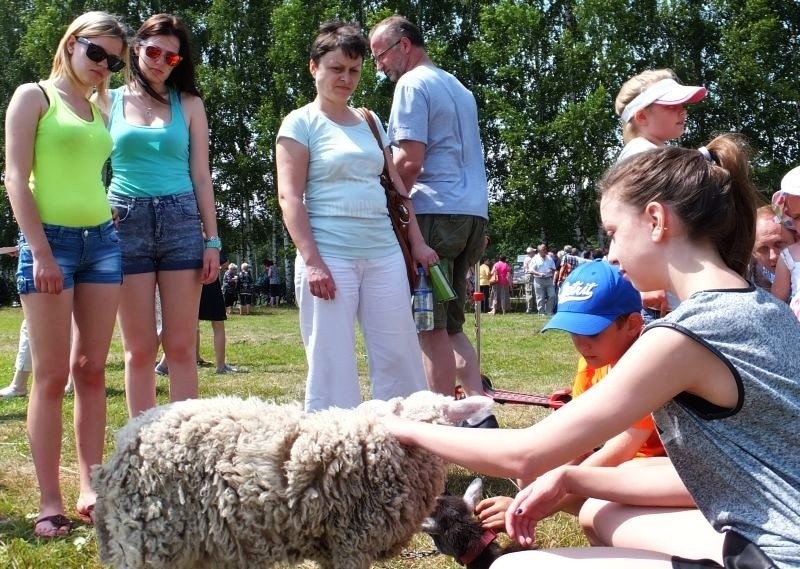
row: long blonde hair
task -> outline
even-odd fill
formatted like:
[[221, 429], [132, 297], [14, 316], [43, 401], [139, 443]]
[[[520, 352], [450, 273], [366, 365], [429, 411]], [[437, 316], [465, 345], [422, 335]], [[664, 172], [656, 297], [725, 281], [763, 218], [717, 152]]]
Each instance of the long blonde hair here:
[[[72, 67], [67, 45], [70, 36], [82, 36], [88, 39], [99, 37], [114, 37], [122, 40], [123, 48], [120, 57], [128, 67], [129, 63], [128, 46], [128, 30], [118, 17], [102, 11], [91, 11], [78, 16], [69, 26], [60, 41], [54, 57], [49, 80], [55, 80], [65, 77], [71, 81], [77, 83], [78, 79]], [[104, 101], [107, 96], [106, 92], [109, 86], [110, 74], [105, 80], [96, 86], [97, 97]]]
[[[623, 84], [615, 101], [615, 111], [618, 116], [621, 116], [627, 105], [642, 92], [655, 83], [664, 79], [678, 79], [673, 70], [664, 68], [666, 69], [647, 70], [629, 79]], [[626, 143], [637, 136], [636, 127], [633, 120], [629, 120], [623, 127], [623, 142]]]

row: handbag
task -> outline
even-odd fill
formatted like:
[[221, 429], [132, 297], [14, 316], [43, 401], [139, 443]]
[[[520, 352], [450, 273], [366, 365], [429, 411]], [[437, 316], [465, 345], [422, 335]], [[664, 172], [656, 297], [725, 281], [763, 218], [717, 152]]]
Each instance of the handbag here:
[[[404, 259], [409, 287], [411, 293], [416, 286], [418, 277], [415, 263], [412, 256], [409, 235], [410, 213], [405, 202], [411, 198], [402, 194], [396, 189], [389, 174], [384, 154], [384, 166], [380, 178], [380, 184], [384, 188], [389, 216]], [[363, 107], [359, 109], [374, 135], [382, 154], [384, 150], [380, 135], [371, 112], [367, 108]]]

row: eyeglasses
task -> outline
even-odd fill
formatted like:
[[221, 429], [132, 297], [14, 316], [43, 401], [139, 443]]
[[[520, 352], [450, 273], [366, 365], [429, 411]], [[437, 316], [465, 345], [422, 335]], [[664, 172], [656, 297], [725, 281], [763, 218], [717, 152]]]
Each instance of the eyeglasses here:
[[154, 61], [159, 61], [163, 53], [165, 63], [171, 67], [175, 67], [182, 61], [183, 57], [177, 53], [165, 50], [157, 46], [143, 44], [146, 57]]
[[401, 43], [402, 39], [403, 38], [400, 38], [394, 43], [383, 50], [377, 54], [373, 55], [373, 59], [377, 61], [381, 59], [387, 52], [395, 47]]
[[96, 63], [106, 60], [109, 71], [113, 72], [117, 72], [121, 70], [125, 67], [125, 62], [117, 56], [110, 54], [102, 47], [81, 36], [76, 36], [76, 41], [87, 46], [85, 51], [87, 58]]

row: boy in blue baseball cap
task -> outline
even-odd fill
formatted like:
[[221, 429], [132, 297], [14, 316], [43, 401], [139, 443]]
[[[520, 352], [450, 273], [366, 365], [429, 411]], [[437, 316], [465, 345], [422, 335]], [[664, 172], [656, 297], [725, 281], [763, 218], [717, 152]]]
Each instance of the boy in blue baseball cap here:
[[[640, 335], [643, 325], [640, 294], [622, 275], [618, 268], [604, 261], [595, 261], [581, 265], [568, 276], [560, 289], [557, 314], [543, 327], [542, 332], [553, 329], [563, 330], [569, 333], [576, 350], [581, 354], [572, 390], [573, 398], [577, 397], [604, 378]], [[630, 429], [608, 443], [594, 455], [592, 462], [596, 465], [613, 466], [635, 457], [665, 456], [665, 452], [658, 437], [651, 417], [647, 416], [637, 423]]]
[[579, 266], [569, 275], [560, 288], [557, 314], [543, 327], [542, 332], [553, 329], [563, 330], [570, 333], [573, 343], [580, 354], [579, 371], [588, 366], [592, 380], [588, 385], [576, 385], [578, 393], [572, 395], [577, 396], [607, 374], [608, 368], [616, 363], [640, 335], [642, 326], [640, 293], [622, 276], [619, 269], [603, 261], [593, 261]]
[[[640, 294], [622, 275], [618, 268], [604, 261], [599, 260], [579, 265], [570, 273], [560, 288], [557, 311], [541, 332], [554, 329], [569, 332], [574, 345], [581, 356], [572, 390], [573, 398], [577, 397], [604, 378], [640, 335], [643, 325]], [[598, 450], [579, 463], [583, 466], [617, 466], [634, 458], [660, 457], [666, 454], [656, 431], [652, 418], [648, 415], [627, 430], [606, 443]], [[477, 505], [476, 512], [485, 527], [502, 532], [505, 526], [504, 514], [512, 499], [502, 496], [486, 499]], [[552, 513], [564, 511], [578, 515], [586, 497], [567, 496]], [[584, 529], [589, 536], [593, 529], [584, 523]], [[521, 481], [526, 485], [529, 481]]]

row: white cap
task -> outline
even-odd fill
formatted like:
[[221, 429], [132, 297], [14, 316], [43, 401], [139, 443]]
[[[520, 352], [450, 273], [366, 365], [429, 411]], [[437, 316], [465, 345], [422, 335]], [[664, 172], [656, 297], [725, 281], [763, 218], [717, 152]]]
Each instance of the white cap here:
[[637, 111], [652, 104], [673, 105], [698, 102], [706, 96], [707, 92], [706, 88], [699, 86], [687, 86], [681, 85], [673, 79], [667, 78], [657, 82], [647, 88], [637, 96], [626, 106], [621, 115], [621, 120], [624, 125], [631, 120]]
[[795, 196], [800, 196], [800, 166], [789, 171], [781, 180], [781, 192]]
[[537, 251], [532, 247], [528, 246], [526, 250], [526, 253], [533, 253]]

